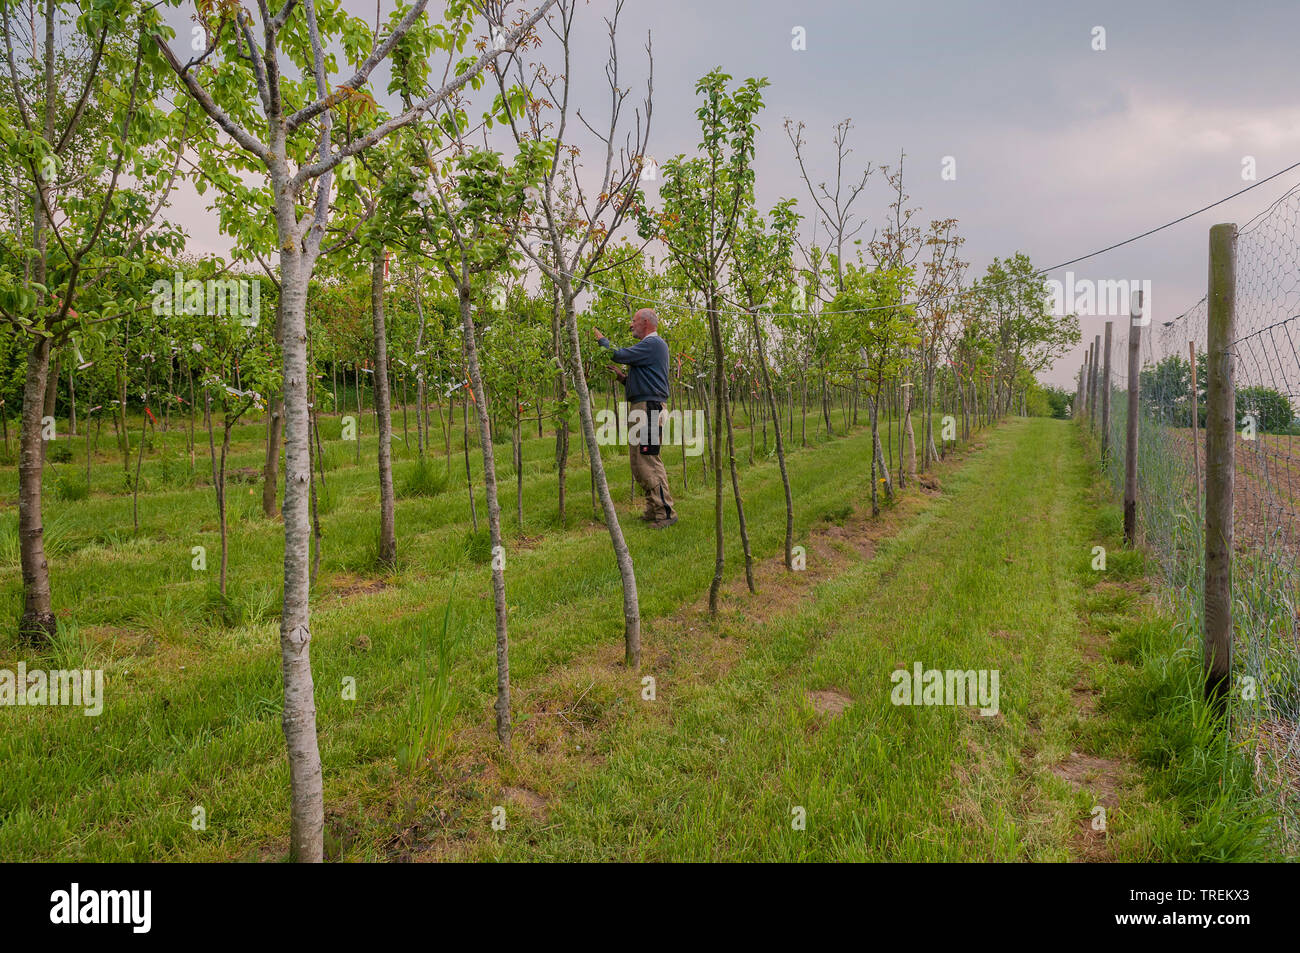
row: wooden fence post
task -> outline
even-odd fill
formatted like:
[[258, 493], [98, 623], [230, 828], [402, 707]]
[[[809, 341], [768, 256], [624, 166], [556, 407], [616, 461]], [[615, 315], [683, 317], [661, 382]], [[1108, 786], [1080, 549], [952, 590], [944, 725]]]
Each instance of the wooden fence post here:
[[1100, 335], [1096, 335], [1091, 352], [1091, 367], [1089, 404], [1090, 416], [1090, 424], [1095, 428], [1098, 415], [1098, 404], [1099, 364], [1101, 341]]
[[1112, 339], [1113, 321], [1106, 321], [1105, 326], [1103, 361], [1103, 368], [1101, 382], [1101, 416], [1102, 424], [1101, 455], [1104, 464], [1107, 457], [1110, 441], [1111, 362]]
[[1138, 427], [1140, 380], [1140, 348], [1141, 328], [1146, 319], [1142, 306], [1143, 296], [1140, 290], [1136, 296], [1136, 307], [1131, 308], [1129, 336], [1128, 371], [1128, 393], [1126, 431], [1125, 485], [1124, 498], [1124, 536], [1126, 545], [1131, 548], [1136, 546], [1136, 518]]
[[1089, 344], [1085, 366], [1085, 393], [1084, 397], [1086, 410], [1091, 414], [1092, 408], [1092, 380], [1093, 370], [1092, 349], [1093, 345]]
[[1206, 497], [1205, 524], [1204, 621], [1205, 628], [1203, 660], [1207, 697], [1225, 708], [1231, 681], [1233, 630], [1231, 598], [1231, 563], [1233, 544], [1233, 507], [1236, 423], [1232, 347], [1235, 335], [1235, 259], [1237, 228], [1235, 224], [1219, 224], [1210, 229], [1209, 252], [1206, 456], [1205, 475]]
[[1189, 341], [1191, 401], [1191, 416], [1192, 452], [1194, 467], [1197, 517], [1199, 522], [1202, 512], [1201, 496], [1202, 488], [1200, 465], [1198, 422], [1199, 411], [1198, 402], [1198, 375], [1196, 363], [1195, 341]]

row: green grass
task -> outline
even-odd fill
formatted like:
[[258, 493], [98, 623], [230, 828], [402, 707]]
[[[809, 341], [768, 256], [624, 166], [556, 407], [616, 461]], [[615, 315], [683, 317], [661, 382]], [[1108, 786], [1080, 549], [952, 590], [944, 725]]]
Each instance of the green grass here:
[[[71, 635], [91, 646], [105, 671], [107, 706], [99, 719], [60, 709], [10, 709], [0, 745], [0, 759], [25, 766], [0, 793], [0, 856], [116, 859], [243, 856], [273, 846], [285, 831], [285, 815], [269, 792], [288, 790], [279, 718], [278, 621], [282, 526], [261, 516], [260, 487], [230, 483], [230, 578], [226, 600], [215, 598], [212, 585], [219, 553], [216, 510], [210, 486], [142, 491], [140, 531], [132, 529], [132, 502], [110, 453], [96, 463], [91, 499], [69, 504], [46, 497], [46, 530], [57, 612]], [[351, 465], [352, 447], [334, 440], [342, 462], [327, 474], [322, 565], [314, 596], [313, 659], [329, 798], [333, 803], [393, 787], [397, 741], [419, 673], [420, 647], [430, 641], [450, 597], [463, 624], [454, 690], [469, 723], [489, 711], [495, 671], [487, 563], [472, 530], [462, 460], [454, 448], [447, 493], [398, 501], [399, 566], [381, 579], [369, 577], [378, 522], [373, 440], [363, 442], [361, 467]], [[552, 440], [534, 438], [524, 442], [525, 523], [515, 526], [510, 461], [500, 466], [503, 520], [508, 537], [513, 677], [518, 686], [599, 646], [619, 644], [622, 632], [620, 587], [604, 528], [588, 520], [587, 481], [575, 440], [567, 526], [556, 526]], [[648, 616], [669, 611], [708, 586], [711, 490], [701, 485], [702, 462], [691, 458], [690, 490], [682, 489], [681, 456], [670, 453], [675, 495], [689, 519], [672, 539], [645, 532], [632, 541], [643, 587], [641, 610]], [[824, 441], [811, 426], [800, 492], [801, 524], [853, 486], [832, 477], [853, 467], [866, 438]], [[778, 546], [782, 494], [774, 458], [746, 471], [746, 495], [756, 527], [755, 546]], [[15, 618], [21, 608], [15, 513], [11, 510], [0, 540], [2, 605]], [[230, 470], [260, 465], [262, 426], [239, 428]], [[610, 447], [611, 481], [616, 500], [628, 504], [631, 490], [621, 452]], [[31, 652], [11, 636], [0, 644], [0, 667], [12, 668]], [[477, 450], [470, 444], [480, 526], [487, 524]], [[400, 441], [394, 444], [398, 485], [417, 460]], [[192, 806], [204, 805], [211, 823], [202, 837], [188, 827]], [[143, 484], [152, 486], [159, 462], [146, 454]], [[356, 701], [340, 697], [344, 677], [356, 678]], [[207, 572], [193, 570], [195, 546], [206, 548]], [[184, 438], [175, 431], [165, 440], [175, 456]], [[205, 480], [205, 458], [199, 454], [195, 473]], [[357, 650], [361, 634], [373, 648]]]
[[[362, 445], [362, 466], [337, 436], [327, 447], [322, 568], [314, 591], [312, 652], [332, 858], [381, 859], [417, 852], [490, 858], [821, 859], [1066, 859], [1080, 854], [1080, 831], [1094, 797], [1056, 777], [1052, 766], [1082, 749], [1129, 765], [1103, 848], [1116, 859], [1265, 855], [1268, 833], [1238, 776], [1221, 797], [1213, 774], [1240, 767], [1230, 751], [1214, 763], [1215, 736], [1151, 718], [1149, 706], [1179, 699], [1166, 643], [1130, 634], [1152, 631], [1143, 603], [1098, 592], [1088, 566], [1092, 545], [1107, 545], [1114, 579], [1139, 580], [1142, 567], [1119, 552], [1069, 425], [1037, 419], [976, 436], [985, 448], [942, 472], [942, 496], [910, 496], [883, 517], [888, 528], [868, 560], [846, 550], [828, 567], [813, 534], [857, 531], [869, 499], [868, 438], [861, 430], [790, 454], [797, 542], [810, 548], [807, 582], [771, 572], [754, 600], [734, 588], [741, 565], [734, 507], [727, 501], [729, 587], [718, 622], [707, 624], [696, 609], [712, 573], [712, 488], [703, 484], [701, 461], [665, 455], [683, 521], [665, 533], [638, 525], [622, 453], [609, 453], [611, 484], [637, 568], [645, 642], [642, 674], [656, 678], [656, 701], [643, 701], [641, 678], [621, 669], [621, 588], [604, 528], [590, 519], [588, 483], [575, 440], [566, 525], [555, 519], [551, 439], [524, 441], [524, 523], [516, 526], [510, 454], [499, 454], [517, 742], [510, 758], [496, 751], [490, 719], [496, 666], [482, 482], [471, 443], [480, 532], [474, 535], [456, 432], [444, 490], [398, 498], [399, 565], [381, 577], [371, 571], [378, 519], [373, 440]], [[89, 500], [46, 502], [60, 638], [40, 657], [11, 640], [0, 644], [0, 668], [41, 657], [105, 670], [105, 713], [94, 719], [66, 709], [8, 709], [0, 749], [7, 777], [0, 789], [0, 856], [29, 859], [165, 860], [281, 859], [287, 846], [288, 779], [279, 720], [278, 584], [283, 528], [262, 516], [260, 487], [230, 486], [231, 576], [226, 601], [213, 599], [217, 516], [200, 455], [193, 486], [163, 486], [157, 459], [146, 457], [139, 532], [110, 457], [98, 463]], [[1002, 715], [984, 720], [959, 709], [891, 706], [889, 672], [918, 660], [937, 668], [999, 668]], [[738, 455], [754, 554], [764, 565], [780, 562], [784, 496], [774, 457], [746, 466], [748, 431], [738, 426]], [[456, 647], [435, 707], [452, 720], [437, 759], [413, 772], [398, 752], [428, 711], [431, 646], [438, 644], [449, 605]], [[14, 515], [0, 537], [0, 588], [12, 616], [21, 605]], [[544, 812], [515, 811], [505, 832], [488, 826], [505, 788], [528, 788], [547, 800]], [[239, 430], [231, 468], [260, 466], [260, 423]], [[1070, 699], [1077, 679], [1096, 680], [1107, 703], [1083, 720]], [[853, 699], [841, 716], [816, 715], [807, 693], [830, 688]], [[419, 464], [398, 440], [395, 479], [401, 487]], [[191, 569], [195, 545], [207, 547], [208, 572]], [[1227, 826], [1210, 848], [1196, 825]], [[790, 829], [794, 806], [806, 809], [807, 830]], [[190, 828], [193, 807], [205, 807], [207, 830]], [[1096, 662], [1083, 661], [1090, 637], [1103, 646]]]
[[[810, 601], [765, 623], [737, 665], [719, 680], [665, 680], [649, 712], [625, 712], [600, 741], [600, 767], [554, 777], [554, 807], [545, 821], [521, 817], [522, 832], [478, 840], [471, 856], [510, 859], [727, 860], [1065, 860], [1074, 858], [1168, 860], [1264, 859], [1271, 856], [1266, 817], [1252, 791], [1245, 757], [1229, 749], [1203, 716], [1171, 627], [1127, 596], [1116, 599], [1095, 587], [1141, 576], [1137, 557], [1116, 552], [1105, 575], [1090, 570], [1091, 545], [1117, 541], [1092, 534], [1096, 504], [1086, 464], [1066, 424], [1036, 421], [1015, 423], [989, 438], [989, 448], [944, 482], [950, 493], [881, 546], [876, 555], [821, 585]], [[916, 660], [935, 668], [1001, 670], [1001, 714], [989, 719], [950, 707], [902, 707], [891, 704], [889, 673]], [[1104, 638], [1109, 625], [1122, 648], [1144, 632], [1139, 664], [1080, 657], [1092, 628]], [[1080, 679], [1106, 678], [1117, 700], [1087, 715], [1071, 700]], [[816, 714], [809, 693], [837, 690], [853, 701], [839, 717]], [[1076, 786], [1059, 775], [1076, 762], [1101, 767]], [[1108, 809], [1106, 835], [1090, 832], [1096, 804]], [[794, 829], [794, 811], [801, 810], [806, 829]]]

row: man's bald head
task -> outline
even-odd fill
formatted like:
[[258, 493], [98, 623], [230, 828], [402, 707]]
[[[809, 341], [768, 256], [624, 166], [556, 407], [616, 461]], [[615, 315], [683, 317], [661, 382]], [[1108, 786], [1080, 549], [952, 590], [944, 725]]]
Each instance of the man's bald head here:
[[657, 330], [658, 320], [657, 313], [653, 309], [643, 308], [634, 313], [631, 322], [630, 329], [634, 337], [641, 340], [648, 334]]

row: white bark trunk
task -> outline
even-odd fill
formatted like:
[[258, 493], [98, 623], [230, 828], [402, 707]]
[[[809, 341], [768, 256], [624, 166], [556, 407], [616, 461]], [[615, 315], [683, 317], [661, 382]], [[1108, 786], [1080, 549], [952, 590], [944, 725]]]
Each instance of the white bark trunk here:
[[484, 480], [488, 509], [489, 530], [493, 556], [492, 578], [495, 610], [498, 691], [495, 709], [498, 738], [505, 749], [510, 748], [511, 736], [508, 626], [508, 615], [503, 564], [496, 556], [503, 553], [493, 445], [475, 338], [475, 329], [471, 309], [471, 289], [463, 284], [459, 292], [464, 347], [471, 390], [474, 400], [481, 452], [484, 466]]
[[312, 259], [300, 246], [293, 196], [287, 194], [287, 181], [276, 182], [277, 223], [280, 237], [281, 292], [283, 327], [283, 389], [285, 408], [285, 490], [282, 510], [285, 536], [283, 605], [281, 623], [281, 659], [284, 694], [282, 725], [287, 745], [291, 788], [291, 857], [300, 862], [322, 862], [324, 820], [322, 767], [318, 748], [313, 680], [310, 662], [309, 548], [310, 544], [309, 496], [310, 476], [306, 302]]

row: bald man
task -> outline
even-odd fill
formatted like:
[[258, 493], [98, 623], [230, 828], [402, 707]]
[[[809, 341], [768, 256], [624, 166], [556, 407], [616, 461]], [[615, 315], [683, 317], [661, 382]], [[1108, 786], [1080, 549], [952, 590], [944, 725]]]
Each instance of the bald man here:
[[[634, 478], [647, 498], [641, 518], [659, 530], [677, 523], [665, 467], [660, 456], [657, 412], [662, 411], [669, 397], [669, 350], [667, 344], [657, 333], [658, 317], [652, 309], [641, 309], [633, 315], [629, 329], [639, 343], [617, 350], [599, 329], [592, 329], [599, 345], [611, 351], [611, 360], [628, 368], [626, 372], [615, 368], [615, 374], [625, 387], [629, 408], [630, 430], [637, 419], [649, 421], [651, 433], [643, 444], [629, 438], [629, 458]], [[640, 410], [639, 418], [631, 415]]]

